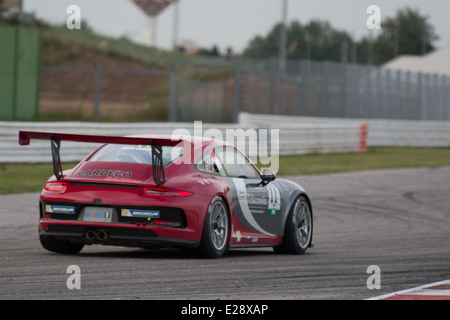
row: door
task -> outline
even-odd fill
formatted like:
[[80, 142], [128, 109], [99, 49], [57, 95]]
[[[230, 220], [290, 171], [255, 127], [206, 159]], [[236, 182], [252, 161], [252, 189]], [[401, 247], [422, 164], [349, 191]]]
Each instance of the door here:
[[214, 150], [216, 158], [220, 162], [219, 166], [222, 167], [225, 177], [231, 190], [232, 200], [232, 209], [239, 221], [236, 225], [236, 229], [232, 231], [232, 240], [234, 239], [236, 243], [245, 244], [251, 243], [256, 244], [266, 242], [275, 236], [281, 235], [281, 217], [280, 212], [282, 203], [280, 192], [275, 183], [271, 182], [263, 185], [261, 176], [253, 164], [238, 149], [228, 146], [223, 147], [218, 147]]

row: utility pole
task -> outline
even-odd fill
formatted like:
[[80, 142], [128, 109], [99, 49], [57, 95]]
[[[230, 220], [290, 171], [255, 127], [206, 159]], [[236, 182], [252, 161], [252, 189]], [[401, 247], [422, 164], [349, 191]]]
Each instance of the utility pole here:
[[148, 33], [148, 45], [156, 47], [156, 34], [157, 20], [156, 22], [157, 17], [153, 15], [149, 15], [146, 19], [146, 26]]
[[368, 59], [368, 63], [369, 65], [373, 65], [374, 59], [374, 41], [373, 30], [370, 30], [369, 33], [369, 38]]
[[280, 38], [279, 59], [279, 69], [281, 73], [285, 73], [286, 63], [286, 44], [287, 40], [286, 35], [287, 22], [288, 0], [282, 0], [282, 14], [281, 31]]
[[398, 21], [395, 25], [394, 37], [393, 50], [393, 56], [394, 58], [398, 56], [399, 54], [399, 45], [400, 31], [400, 27]]
[[356, 38], [356, 34], [355, 30], [353, 30], [352, 37], [351, 58], [351, 60], [353, 64], [356, 64], [357, 62], [357, 47]]
[[174, 8], [173, 27], [173, 42], [172, 47], [173, 45], [173, 50], [176, 51], [178, 45], [179, 27], [179, 4], [180, 0], [174, 0]]

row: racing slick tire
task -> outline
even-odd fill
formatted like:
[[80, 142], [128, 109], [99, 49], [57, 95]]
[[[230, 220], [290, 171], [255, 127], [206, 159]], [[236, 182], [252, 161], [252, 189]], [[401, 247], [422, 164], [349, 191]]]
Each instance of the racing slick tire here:
[[40, 241], [43, 248], [51, 252], [53, 252], [63, 254], [77, 254], [83, 249], [84, 245], [85, 244], [79, 243], [73, 243], [67, 240], [60, 240], [50, 237], [44, 237], [40, 236]]
[[283, 236], [282, 243], [278, 246], [274, 248], [274, 252], [282, 254], [304, 254], [311, 243], [313, 228], [313, 223], [311, 207], [308, 200], [303, 196], [299, 196], [296, 200], [291, 210], [286, 222], [285, 231]]
[[228, 249], [230, 229], [230, 222], [228, 209], [226, 203], [220, 196], [215, 196], [211, 202], [208, 208], [203, 228], [202, 236], [199, 250], [200, 256], [211, 258], [218, 258], [224, 255]]

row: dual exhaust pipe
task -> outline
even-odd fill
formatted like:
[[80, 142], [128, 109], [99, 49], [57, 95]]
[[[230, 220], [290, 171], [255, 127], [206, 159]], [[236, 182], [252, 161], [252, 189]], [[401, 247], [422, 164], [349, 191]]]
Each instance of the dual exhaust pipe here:
[[109, 239], [109, 236], [107, 232], [105, 231], [99, 231], [97, 232], [93, 230], [88, 230], [85, 235], [86, 239], [90, 241], [96, 240], [101, 241], [105, 241]]

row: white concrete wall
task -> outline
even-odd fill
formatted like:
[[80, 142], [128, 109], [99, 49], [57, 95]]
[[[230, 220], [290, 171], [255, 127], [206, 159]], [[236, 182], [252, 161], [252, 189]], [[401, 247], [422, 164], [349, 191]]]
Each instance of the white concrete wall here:
[[251, 125], [256, 126], [279, 126], [285, 128], [307, 125], [314, 126], [326, 125], [331, 126], [349, 126], [350, 124], [359, 125], [363, 123], [368, 123], [368, 146], [402, 146], [425, 147], [450, 147], [450, 121], [421, 121], [399, 120], [381, 120], [359, 119], [326, 118], [312, 117], [284, 116], [261, 115], [241, 113], [239, 119], [241, 124], [245, 126]]
[[[200, 129], [192, 123], [93, 123], [71, 122], [0, 122], [0, 163], [29, 162], [51, 162], [50, 145], [49, 141], [32, 140], [30, 146], [19, 146], [18, 141], [18, 131], [36, 131], [100, 135], [115, 135], [120, 136], [136, 134], [171, 134], [178, 129], [184, 129], [192, 135], [203, 135], [214, 132], [208, 129], [217, 129], [223, 140], [227, 139], [227, 133], [230, 133], [231, 137], [238, 133], [234, 144], [242, 143], [246, 141], [250, 148], [244, 151], [253, 157], [256, 143], [260, 152], [278, 152], [282, 155], [322, 152], [343, 152], [360, 150], [360, 124], [356, 122], [342, 123], [317, 123], [299, 122], [291, 117], [271, 118], [261, 117], [256, 115], [242, 114], [240, 124], [210, 124], [202, 123]], [[61, 161], [79, 161], [96, 148], [98, 144], [71, 142], [61, 142]], [[258, 136], [256, 141], [249, 141], [252, 132], [256, 132]], [[259, 133], [268, 133], [267, 143]], [[241, 131], [234, 131], [241, 128]]]
[[[368, 126], [367, 146], [410, 146], [433, 147], [450, 147], [450, 121], [410, 121], [321, 118], [265, 115], [241, 113], [239, 117], [239, 124], [212, 124], [202, 123], [200, 128], [192, 123], [105, 123], [71, 122], [0, 122], [0, 163], [51, 162], [50, 145], [48, 141], [33, 140], [29, 146], [18, 146], [18, 134], [19, 130], [101, 135], [116, 135], [120, 136], [136, 134], [171, 134], [177, 129], [186, 129], [191, 135], [204, 135], [210, 129], [217, 129], [225, 141], [227, 135], [227, 129], [233, 134], [238, 129], [242, 129], [234, 144], [241, 143], [245, 141], [252, 146], [260, 142], [258, 151], [267, 152], [267, 148], [278, 151], [280, 155], [335, 152], [356, 152], [361, 150], [362, 137], [361, 125], [367, 122]], [[98, 144], [70, 142], [61, 142], [61, 155], [62, 161], [79, 161], [96, 148]], [[249, 129], [269, 133], [267, 144], [261, 142], [260, 136], [254, 141], [249, 141]], [[250, 156], [254, 156], [251, 150], [245, 150]], [[278, 134], [278, 145], [272, 139], [276, 139]]]

